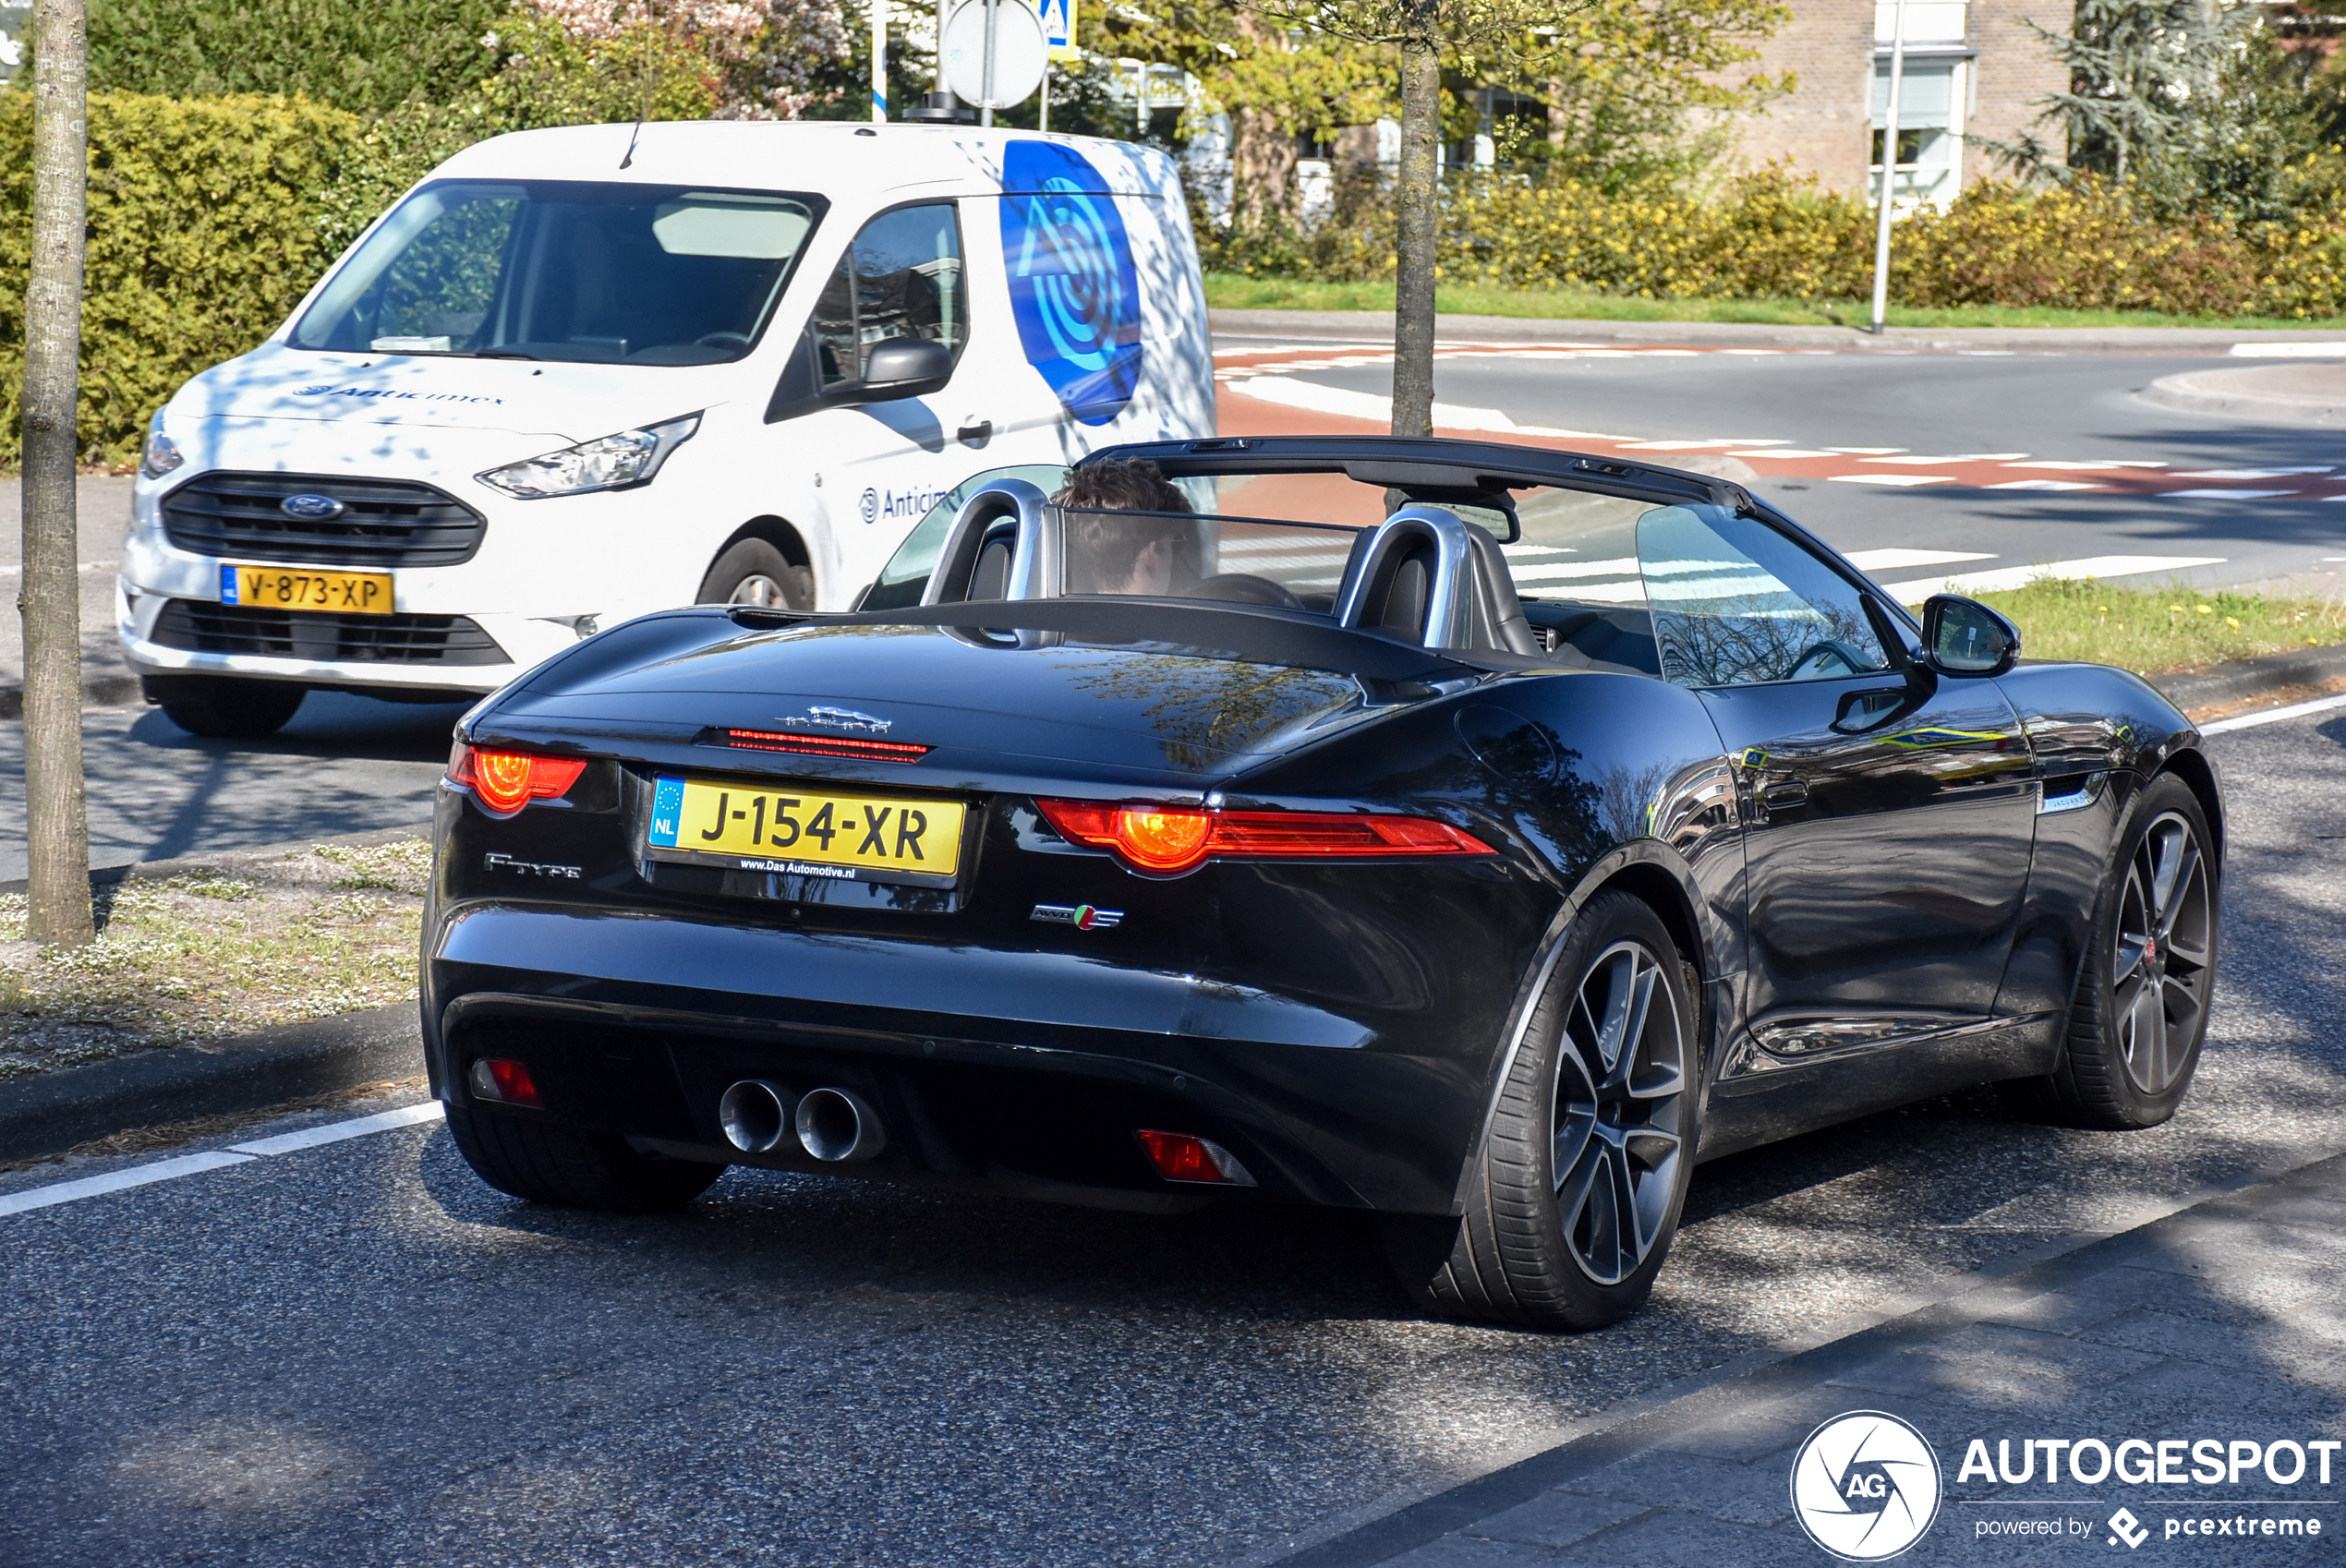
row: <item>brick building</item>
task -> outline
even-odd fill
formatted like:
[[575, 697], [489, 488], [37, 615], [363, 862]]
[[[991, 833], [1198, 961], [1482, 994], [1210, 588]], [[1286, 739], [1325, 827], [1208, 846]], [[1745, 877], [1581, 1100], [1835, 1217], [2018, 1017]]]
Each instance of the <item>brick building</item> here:
[[[1896, 199], [1945, 203], [1963, 187], [1999, 172], [1991, 156], [1965, 140], [1965, 134], [2009, 141], [2028, 131], [2051, 141], [2061, 133], [2037, 122], [2043, 96], [2066, 87], [2065, 71], [2028, 22], [2063, 32], [2071, 24], [2071, 6], [2061, 0], [1908, 0]], [[1833, 188], [1854, 193], [1878, 185], [1894, 12], [1888, 0], [1794, 0], [1794, 18], [1763, 45], [1755, 69], [1767, 74], [1796, 73], [1797, 90], [1758, 114], [1735, 117], [1739, 162], [1753, 167], [1781, 157]]]

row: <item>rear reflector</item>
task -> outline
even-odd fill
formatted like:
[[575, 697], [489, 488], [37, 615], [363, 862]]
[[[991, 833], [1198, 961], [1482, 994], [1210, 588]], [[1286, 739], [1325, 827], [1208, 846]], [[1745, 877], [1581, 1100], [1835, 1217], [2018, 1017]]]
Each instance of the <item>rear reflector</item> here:
[[478, 748], [459, 742], [453, 751], [447, 775], [452, 781], [468, 788], [486, 809], [498, 815], [513, 815], [535, 799], [559, 799], [571, 788], [586, 766], [584, 759]]
[[1135, 1136], [1162, 1177], [1169, 1181], [1252, 1187], [1257, 1183], [1237, 1157], [1216, 1143], [1193, 1135], [1153, 1129], [1137, 1129]]
[[1211, 856], [1261, 858], [1378, 858], [1493, 853], [1489, 846], [1465, 831], [1431, 819], [1367, 814], [1212, 811], [1146, 804], [1120, 804], [1037, 799], [1036, 806], [1054, 828], [1069, 840], [1111, 849], [1138, 869], [1162, 874], [1188, 871]]
[[712, 739], [718, 743], [735, 748], [901, 763], [916, 763], [935, 748], [928, 745], [850, 736], [727, 729], [714, 732]]
[[541, 1106], [541, 1098], [526, 1066], [517, 1060], [483, 1058], [474, 1063], [469, 1075], [470, 1086], [476, 1097], [526, 1106]]

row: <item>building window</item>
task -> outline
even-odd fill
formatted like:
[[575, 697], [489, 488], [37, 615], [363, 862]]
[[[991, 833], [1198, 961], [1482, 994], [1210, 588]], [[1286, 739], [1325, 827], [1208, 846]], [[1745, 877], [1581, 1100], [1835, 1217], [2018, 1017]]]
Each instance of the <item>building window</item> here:
[[[1909, 57], [1905, 63], [1900, 96], [1898, 148], [1893, 194], [1895, 209], [1928, 203], [1943, 208], [1953, 200], [1962, 187], [1963, 79], [1967, 61]], [[1880, 192], [1882, 131], [1886, 123], [1890, 65], [1886, 58], [1876, 59], [1868, 127], [1868, 200]]]

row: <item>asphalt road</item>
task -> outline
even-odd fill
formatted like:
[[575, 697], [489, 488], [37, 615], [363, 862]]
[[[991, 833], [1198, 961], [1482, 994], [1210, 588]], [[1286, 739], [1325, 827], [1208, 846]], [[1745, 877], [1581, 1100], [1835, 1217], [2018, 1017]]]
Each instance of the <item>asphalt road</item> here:
[[[2151, 584], [2174, 575], [2209, 585], [2293, 579], [2304, 591], [2346, 591], [2346, 447], [2337, 430], [2289, 428], [2155, 406], [2134, 394], [2159, 376], [2231, 363], [2219, 357], [2098, 354], [1566, 349], [1499, 344], [1446, 349], [1434, 368], [1438, 426], [1508, 434], [1508, 424], [1567, 446], [1631, 452], [1655, 464], [1730, 456], [1759, 473], [1756, 488], [1840, 549], [1905, 549], [1967, 559], [1919, 563], [1939, 573], [2024, 571], [2038, 564], [2135, 556], [2162, 561], [2134, 578]], [[1288, 428], [1361, 428], [1346, 412], [1382, 419], [1392, 380], [1388, 353], [1332, 345], [1217, 339], [1226, 428], [1276, 406]]]
[[[1933, 1103], [1702, 1167], [1676, 1254], [1648, 1312], [1597, 1336], [1553, 1337], [1423, 1320], [1389, 1282], [1360, 1215], [1264, 1209], [1157, 1218], [1043, 1207], [982, 1195], [736, 1171], [683, 1215], [616, 1220], [510, 1201], [473, 1180], [436, 1127], [386, 1132], [0, 1219], [0, 1562], [15, 1565], [500, 1563], [1041, 1564], [1259, 1562], [1576, 1433], [1590, 1417], [1754, 1351], [1829, 1337], [1860, 1315], [1980, 1268], [2047, 1252], [2243, 1171], [2296, 1165], [2346, 1143], [2346, 851], [2335, 802], [2346, 723], [2333, 712], [2216, 737], [2233, 807], [2225, 966], [2199, 1085], [2171, 1125], [2133, 1136], [2058, 1131], [2009, 1121], [1984, 1092]], [[86, 1160], [0, 1176], [4, 1193], [136, 1162]]]
[[[141, 706], [86, 710], [83, 716], [92, 864], [103, 867], [426, 823], [434, 787], [446, 764], [453, 725], [467, 705], [402, 705], [335, 694], [312, 694], [284, 730], [260, 741], [206, 741], [181, 730], [158, 710]], [[21, 723], [0, 723], [0, 882], [26, 876]]]

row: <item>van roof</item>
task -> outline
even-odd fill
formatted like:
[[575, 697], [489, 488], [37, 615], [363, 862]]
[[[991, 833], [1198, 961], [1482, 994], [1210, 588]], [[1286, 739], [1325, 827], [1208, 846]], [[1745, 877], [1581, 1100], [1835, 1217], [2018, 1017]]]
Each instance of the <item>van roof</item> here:
[[[1004, 150], [1012, 142], [1044, 140], [1079, 151], [1114, 194], [1167, 197], [1179, 189], [1172, 160], [1155, 149], [1121, 141], [966, 127], [837, 122], [667, 121], [543, 128], [507, 134], [471, 146], [440, 165], [431, 177], [579, 180], [821, 192], [853, 190], [865, 193], [942, 185], [977, 193], [998, 190]], [[620, 166], [633, 139], [635, 151], [626, 169]]]

